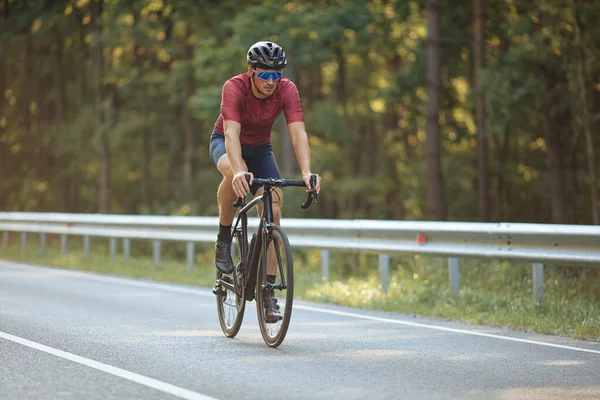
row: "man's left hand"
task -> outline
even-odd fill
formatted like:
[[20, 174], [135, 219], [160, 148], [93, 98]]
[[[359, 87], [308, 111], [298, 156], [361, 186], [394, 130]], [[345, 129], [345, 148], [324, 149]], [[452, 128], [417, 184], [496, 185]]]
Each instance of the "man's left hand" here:
[[[308, 188], [307, 191], [308, 193], [311, 189], [310, 180], [312, 173], [310, 172], [306, 172], [308, 173], [303, 174], [303, 180]], [[316, 175], [317, 179], [316, 178], [315, 190], [316, 188], [316, 193], [319, 194], [320, 190], [320, 183], [321, 177], [318, 175]]]

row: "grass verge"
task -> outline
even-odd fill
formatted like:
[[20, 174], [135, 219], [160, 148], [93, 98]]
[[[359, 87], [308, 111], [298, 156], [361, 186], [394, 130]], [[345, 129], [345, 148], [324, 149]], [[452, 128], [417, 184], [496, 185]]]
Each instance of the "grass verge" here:
[[[460, 291], [457, 297], [451, 296], [448, 285], [447, 263], [446, 259], [417, 256], [392, 256], [390, 264], [390, 284], [387, 292], [383, 292], [376, 274], [377, 256], [358, 253], [331, 253], [331, 274], [329, 282], [321, 280], [319, 251], [303, 250], [294, 252], [296, 298], [334, 304], [458, 320], [474, 324], [497, 325], [543, 333], [569, 336], [574, 338], [600, 341], [600, 270], [592, 268], [563, 268], [547, 265], [544, 270], [545, 300], [543, 305], [535, 305], [533, 301], [530, 264], [491, 260], [460, 260]], [[43, 255], [34, 241], [26, 250], [15, 244], [0, 249], [0, 258], [8, 260], [109, 274], [207, 287], [212, 287], [215, 275], [212, 246], [197, 247], [196, 265], [192, 271], [181, 260], [185, 258], [183, 244], [169, 244], [163, 248], [164, 256], [160, 266], [155, 266], [149, 255], [148, 245], [134, 247], [132, 257], [126, 261], [120, 255], [111, 260], [106, 246], [92, 245], [93, 250], [86, 259], [79, 240], [70, 238], [68, 254], [62, 255], [55, 243], [49, 242]]]

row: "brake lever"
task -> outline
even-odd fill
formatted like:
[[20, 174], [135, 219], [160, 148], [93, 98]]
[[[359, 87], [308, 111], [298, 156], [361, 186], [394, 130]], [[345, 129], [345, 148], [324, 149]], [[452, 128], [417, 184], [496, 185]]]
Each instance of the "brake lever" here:
[[[245, 201], [245, 197], [238, 197], [237, 202], [236, 200], [233, 204], [233, 207], [238, 208], [236, 207], [244, 206], [246, 205]], [[248, 184], [250, 183], [250, 174], [246, 173], [245, 176], [245, 178]]]
[[233, 203], [233, 207], [238, 208], [236, 207], [244, 206], [245, 204], [245, 198], [243, 197], [238, 197], [238, 199]]
[[306, 209], [312, 204], [313, 198], [315, 202], [317, 205], [318, 203], [318, 195], [316, 191], [316, 187], [317, 175], [313, 174], [312, 174], [310, 179], [311, 191], [309, 191], [307, 199], [301, 206], [302, 209]]

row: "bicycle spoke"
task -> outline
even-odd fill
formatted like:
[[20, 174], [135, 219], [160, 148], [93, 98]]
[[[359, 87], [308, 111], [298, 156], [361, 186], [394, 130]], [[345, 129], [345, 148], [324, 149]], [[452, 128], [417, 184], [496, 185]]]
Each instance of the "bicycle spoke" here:
[[238, 296], [235, 292], [235, 283], [238, 279], [238, 270], [237, 266], [240, 265], [241, 259], [243, 254], [241, 234], [235, 231], [232, 243], [232, 258], [236, 267], [232, 275], [226, 276], [217, 271], [217, 282], [226, 282], [220, 285], [221, 290], [225, 290], [225, 294], [217, 294], [217, 305], [219, 321], [224, 334], [228, 337], [234, 337], [240, 329], [243, 318], [245, 306], [244, 300], [238, 307]]
[[[279, 226], [274, 226], [269, 234], [270, 238], [268, 246], [274, 245], [274, 249], [270, 249], [272, 261], [278, 264], [274, 270], [277, 271], [274, 285], [265, 281], [267, 264], [261, 262], [257, 278], [257, 311], [259, 320], [259, 324], [264, 341], [271, 347], [278, 347], [284, 339], [288, 329], [291, 316], [293, 296], [293, 269], [291, 251], [287, 238]], [[263, 288], [270, 288], [273, 287], [273, 296], [277, 301], [279, 307], [280, 319], [271, 323], [267, 321], [267, 315], [265, 307], [265, 300], [267, 295]]]

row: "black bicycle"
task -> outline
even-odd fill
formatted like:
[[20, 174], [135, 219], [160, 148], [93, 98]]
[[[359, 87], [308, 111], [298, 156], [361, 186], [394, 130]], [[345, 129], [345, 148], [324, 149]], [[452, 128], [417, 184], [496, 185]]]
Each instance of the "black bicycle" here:
[[[258, 320], [261, 333], [266, 344], [271, 347], [277, 347], [283, 342], [289, 326], [292, 310], [294, 282], [292, 253], [288, 239], [282, 228], [273, 223], [272, 197], [275, 189], [293, 186], [306, 188], [304, 181], [288, 179], [267, 179], [255, 178], [253, 184], [264, 189], [264, 193], [246, 204], [244, 198], [240, 198], [234, 203], [234, 207], [241, 207], [236, 221], [232, 228], [232, 256], [235, 268], [230, 276], [217, 271], [217, 279], [212, 293], [216, 294], [219, 322], [226, 337], [232, 338], [236, 336], [241, 326], [244, 314], [246, 301], [256, 300]], [[257, 232], [252, 237], [248, 246], [248, 213], [260, 203], [264, 205]], [[268, 321], [265, 309], [266, 290], [270, 290], [273, 297], [277, 299], [278, 309], [282, 316], [276, 321]], [[300, 206], [304, 209], [308, 208], [314, 200], [318, 204], [318, 196], [315, 188], [317, 176], [312, 174], [310, 181], [311, 189], [308, 193], [308, 199]], [[268, 271], [271, 276], [275, 274], [275, 281], [267, 281]], [[249, 181], [250, 175], [245, 177]]]

